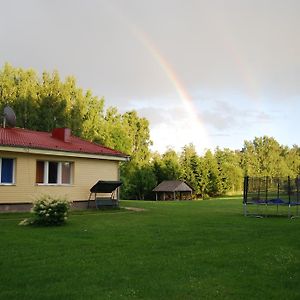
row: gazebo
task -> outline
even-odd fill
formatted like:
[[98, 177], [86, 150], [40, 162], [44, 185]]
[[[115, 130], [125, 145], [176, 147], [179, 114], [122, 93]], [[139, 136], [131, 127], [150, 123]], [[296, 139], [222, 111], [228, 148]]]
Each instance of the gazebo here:
[[[186, 183], [186, 182], [178, 180], [171, 180], [173, 181], [165, 180], [167, 181], [162, 181], [159, 185], [154, 188], [153, 191], [156, 195], [156, 200], [176, 200], [179, 193], [179, 200], [185, 199], [192, 199], [193, 188]], [[162, 199], [161, 199], [161, 195], [162, 195]]]

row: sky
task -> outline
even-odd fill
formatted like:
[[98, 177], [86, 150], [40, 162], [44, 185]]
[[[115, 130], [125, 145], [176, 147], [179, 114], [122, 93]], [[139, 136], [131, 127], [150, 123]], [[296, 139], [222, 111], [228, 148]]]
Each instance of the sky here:
[[104, 97], [106, 107], [115, 106], [121, 113], [135, 109], [141, 117], [149, 119], [153, 151], [165, 152], [169, 147], [180, 152], [185, 145], [192, 143], [200, 155], [207, 149], [224, 148], [241, 149], [245, 141], [266, 135], [274, 138], [281, 144], [289, 146], [299, 145], [300, 89], [300, 0], [84, 0], [0, 0], [0, 68], [7, 62], [16, 67], [36, 69], [37, 73], [58, 71], [62, 79], [71, 75], [76, 77], [78, 86], [92, 91], [95, 96]]

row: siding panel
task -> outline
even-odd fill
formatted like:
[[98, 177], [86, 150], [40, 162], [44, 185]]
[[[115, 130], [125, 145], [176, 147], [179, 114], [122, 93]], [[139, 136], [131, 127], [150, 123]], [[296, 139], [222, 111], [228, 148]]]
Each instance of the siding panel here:
[[[10, 152], [0, 152], [0, 157], [15, 158], [16, 160], [15, 173], [15, 185], [0, 185], [0, 203], [24, 203], [31, 202], [43, 194], [50, 194], [54, 196], [65, 196], [69, 201], [83, 200], [87, 200], [89, 195], [89, 189], [99, 180], [119, 180], [119, 164], [117, 161], [101, 160], [85, 158], [72, 158], [63, 156], [59, 157], [18, 153], [14, 154]], [[73, 176], [73, 184], [69, 186], [54, 186], [36, 185], [36, 160], [70, 161], [74, 163]]]

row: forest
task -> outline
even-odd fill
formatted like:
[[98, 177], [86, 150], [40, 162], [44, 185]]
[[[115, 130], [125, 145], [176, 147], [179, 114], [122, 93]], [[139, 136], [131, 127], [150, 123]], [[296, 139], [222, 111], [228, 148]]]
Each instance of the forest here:
[[76, 79], [70, 76], [62, 80], [57, 71], [50, 73], [45, 71], [40, 75], [33, 69], [16, 68], [6, 63], [0, 71], [0, 112], [7, 104], [13, 108], [17, 116], [17, 126], [33, 130], [50, 131], [56, 127], [67, 127], [72, 130], [72, 134], [123, 152], [131, 156], [130, 162], [121, 164], [121, 178], [123, 185], [121, 199], [153, 199], [152, 189], [163, 180], [171, 180], [180, 179], [185, 181], [195, 189], [195, 197], [201, 198], [242, 193], [244, 176], [271, 176], [275, 177], [290, 176], [296, 176], [300, 174], [300, 148], [296, 144], [291, 147], [282, 145], [272, 137], [264, 136], [255, 138], [251, 141], [245, 141], [242, 149], [234, 150], [217, 148], [213, 150], [208, 150], [202, 155], [198, 154], [193, 144], [185, 145], [179, 154], [171, 148], [164, 153], [151, 152], [151, 144], [149, 122], [146, 118], [140, 117], [136, 111], [129, 111], [121, 114], [116, 107], [105, 107], [105, 100], [96, 96], [89, 90], [85, 91], [77, 86]]

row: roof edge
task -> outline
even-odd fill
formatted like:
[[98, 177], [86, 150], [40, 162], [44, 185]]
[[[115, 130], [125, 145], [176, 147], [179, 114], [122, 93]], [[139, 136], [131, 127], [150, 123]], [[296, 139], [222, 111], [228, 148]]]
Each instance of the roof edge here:
[[130, 160], [130, 156], [125, 156], [127, 155], [122, 156], [105, 154], [96, 154], [90, 153], [62, 151], [58, 150], [47, 149], [43, 149], [24, 147], [11, 146], [7, 145], [1, 146], [0, 144], [0, 151], [15, 152], [19, 153], [36, 154], [48, 155], [57, 156], [63, 156], [72, 157], [85, 158], [100, 159], [107, 160], [124, 161], [128, 161]]

